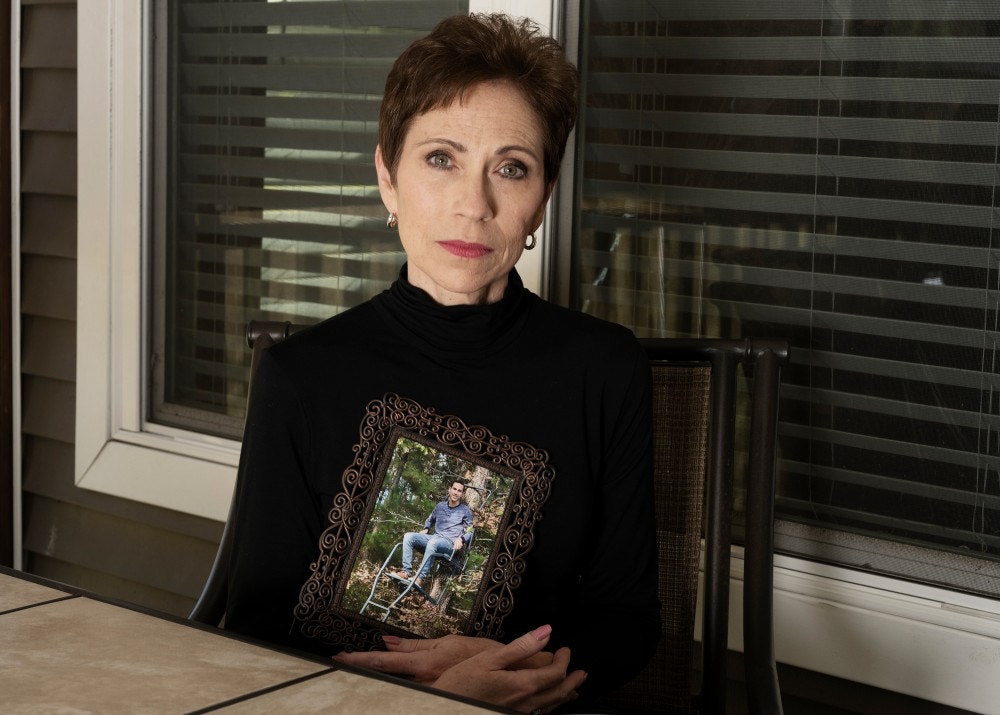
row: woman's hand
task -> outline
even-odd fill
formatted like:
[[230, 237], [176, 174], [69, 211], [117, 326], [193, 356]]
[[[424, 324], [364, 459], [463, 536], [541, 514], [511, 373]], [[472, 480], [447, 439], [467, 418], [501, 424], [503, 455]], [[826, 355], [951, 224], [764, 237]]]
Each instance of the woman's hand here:
[[[405, 639], [385, 634], [383, 638], [388, 652], [379, 651], [344, 653], [338, 654], [334, 659], [345, 664], [410, 677], [417, 682], [432, 684], [450, 668], [482, 652], [505, 647], [501, 643], [489, 639], [455, 635], [450, 635], [434, 639]], [[522, 663], [512, 664], [513, 668], [536, 668], [548, 665], [553, 661], [552, 653], [538, 652], [533, 654]]]
[[503, 646], [486, 649], [448, 669], [432, 685], [436, 688], [527, 713], [546, 712], [577, 697], [576, 689], [581, 687], [587, 674], [580, 670], [567, 673], [570, 655], [568, 647], [559, 649], [548, 664], [535, 667], [515, 667], [533, 659], [549, 641], [551, 626], [543, 626]]

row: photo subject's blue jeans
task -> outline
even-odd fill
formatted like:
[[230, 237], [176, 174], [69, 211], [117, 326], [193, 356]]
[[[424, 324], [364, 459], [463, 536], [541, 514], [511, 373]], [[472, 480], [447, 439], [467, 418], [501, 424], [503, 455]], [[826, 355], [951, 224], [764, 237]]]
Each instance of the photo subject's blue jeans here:
[[430, 555], [435, 553], [451, 558], [454, 552], [454, 545], [452, 540], [436, 535], [430, 535], [417, 532], [407, 532], [403, 539], [402, 567], [408, 573], [413, 574], [412, 561], [415, 548], [424, 552], [424, 557], [418, 577], [422, 579], [426, 577], [431, 565]]

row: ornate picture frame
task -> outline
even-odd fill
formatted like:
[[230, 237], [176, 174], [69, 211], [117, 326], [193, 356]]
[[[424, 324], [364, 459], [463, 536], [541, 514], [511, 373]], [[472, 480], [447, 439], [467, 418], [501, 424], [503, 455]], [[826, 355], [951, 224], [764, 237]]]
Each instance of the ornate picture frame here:
[[[352, 463], [343, 473], [342, 490], [335, 495], [311, 574], [302, 587], [295, 613], [295, 628], [303, 635], [349, 651], [382, 648], [381, 633], [412, 637], [435, 637], [453, 633], [499, 639], [524, 574], [525, 558], [534, 544], [534, 530], [555, 475], [544, 450], [494, 434], [483, 426], [469, 426], [458, 417], [440, 414], [409, 399], [391, 393], [367, 405]], [[421, 551], [421, 542], [405, 535], [435, 530], [434, 510], [447, 503], [449, 487], [455, 480], [464, 484], [462, 503], [468, 506], [461, 545], [446, 549], [443, 543]], [[402, 573], [404, 547], [414, 550], [410, 573]], [[423, 573], [423, 557], [431, 570]]]

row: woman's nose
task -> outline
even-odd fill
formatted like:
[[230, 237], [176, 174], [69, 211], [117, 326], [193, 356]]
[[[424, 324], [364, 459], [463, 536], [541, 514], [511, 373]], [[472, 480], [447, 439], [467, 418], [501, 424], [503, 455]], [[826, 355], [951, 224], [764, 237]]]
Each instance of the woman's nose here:
[[494, 214], [494, 199], [488, 177], [469, 175], [463, 180], [462, 192], [458, 209], [461, 214], [476, 221], [485, 221], [491, 219]]

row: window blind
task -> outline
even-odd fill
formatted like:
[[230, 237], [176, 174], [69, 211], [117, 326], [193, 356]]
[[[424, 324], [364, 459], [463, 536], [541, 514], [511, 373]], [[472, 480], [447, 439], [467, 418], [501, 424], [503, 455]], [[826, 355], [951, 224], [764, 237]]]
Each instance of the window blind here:
[[756, 3], [691, 0], [656, 2], [589, 1], [585, 5], [581, 46], [585, 104], [578, 137], [572, 302], [584, 310], [631, 326], [639, 335], [782, 336], [793, 339], [793, 362], [782, 389], [778, 516], [788, 520], [993, 558], [1000, 555], [1000, 383], [997, 200], [998, 102], [1000, 98], [1000, 6], [990, 2], [795, 0]]
[[155, 112], [155, 289], [153, 297], [153, 420], [238, 438], [245, 406], [248, 353], [243, 337], [245, 322], [251, 318], [313, 323], [350, 307], [381, 291], [394, 279], [404, 259], [396, 234], [385, 228], [385, 214], [377, 190], [374, 165], [378, 111], [386, 74], [400, 52], [445, 16], [467, 12], [469, 3], [452, 0], [312, 0], [203, 2], [178, 0], [159, 3]]

